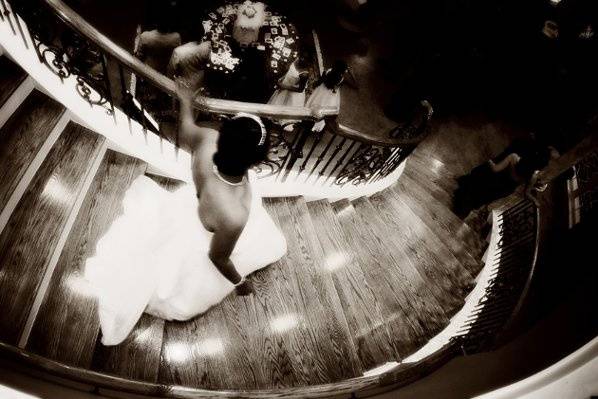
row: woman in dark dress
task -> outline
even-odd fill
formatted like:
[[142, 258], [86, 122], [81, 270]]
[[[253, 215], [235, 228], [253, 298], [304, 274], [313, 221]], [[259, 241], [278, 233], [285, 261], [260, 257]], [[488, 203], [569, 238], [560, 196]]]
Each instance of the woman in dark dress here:
[[519, 185], [526, 183], [530, 180], [535, 171], [544, 168], [548, 163], [551, 157], [551, 151], [548, 147], [539, 145], [533, 141], [526, 142], [522, 141], [513, 143], [510, 147], [498, 157], [476, 167], [468, 174], [457, 179], [459, 185], [455, 193], [454, 202], [454, 212], [461, 217], [466, 217], [471, 211], [496, 200], [507, 196], [513, 193]]

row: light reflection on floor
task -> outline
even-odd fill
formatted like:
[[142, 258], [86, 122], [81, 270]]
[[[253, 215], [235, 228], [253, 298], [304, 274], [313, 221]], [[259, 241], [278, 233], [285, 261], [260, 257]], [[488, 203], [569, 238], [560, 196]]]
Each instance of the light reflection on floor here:
[[278, 333], [283, 333], [287, 331], [298, 326], [300, 320], [296, 314], [287, 314], [274, 319], [270, 323], [272, 330]]

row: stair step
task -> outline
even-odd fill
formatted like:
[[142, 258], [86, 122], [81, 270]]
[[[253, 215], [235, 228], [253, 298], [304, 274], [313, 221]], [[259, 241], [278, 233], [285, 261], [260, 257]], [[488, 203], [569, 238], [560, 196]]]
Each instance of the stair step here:
[[133, 158], [109, 151], [104, 158], [88, 191], [60, 256], [31, 332], [27, 345], [28, 350], [45, 357], [77, 367], [90, 368], [99, 329], [99, 322], [97, 315], [96, 301], [84, 279], [84, 268], [86, 260], [94, 255], [97, 243], [122, 211], [121, 201], [132, 180], [143, 172], [145, 165]]
[[14, 345], [18, 343], [35, 300], [42, 292], [38, 293], [38, 289], [43, 289], [43, 282], [48, 278], [60, 252], [59, 243], [66, 237], [62, 237], [73, 214], [76, 202], [84, 187], [87, 177], [97, 158], [103, 151], [104, 139], [78, 125], [71, 123], [65, 130], [54, 146], [23, 196], [16, 210], [11, 216], [7, 225], [0, 236], [0, 308], [4, 314], [0, 321], [0, 340]]
[[63, 106], [39, 91], [33, 91], [24, 102], [0, 130], [0, 168], [2, 172], [0, 176], [0, 210], [4, 209], [15, 189], [40, 150], [46, 142], [65, 111]]
[[427, 324], [427, 317], [421, 308], [421, 300], [413, 296], [413, 289], [409, 287], [410, 283], [404, 275], [400, 275], [392, 264], [396, 261], [390, 256], [388, 249], [383, 246], [383, 238], [379, 237], [372, 226], [375, 222], [360, 217], [351, 203], [346, 200], [334, 202], [333, 207], [348, 241], [362, 267], [368, 285], [373, 289], [376, 301], [379, 307], [394, 348], [397, 360], [403, 358], [414, 352], [431, 337], [429, 329], [432, 323]]
[[412, 155], [407, 160], [405, 171], [415, 170], [420, 174], [426, 177], [429, 181], [438, 185], [439, 186], [451, 196], [458, 186], [458, 184], [454, 174], [447, 170], [446, 166], [439, 161], [431, 159], [424, 159], [420, 157]]
[[320, 371], [328, 381], [336, 381], [361, 375], [362, 370], [346, 319], [333, 281], [324, 261], [325, 256], [314, 227], [305, 200], [301, 197], [288, 197], [290, 198], [270, 199], [265, 201], [268, 210], [274, 213], [287, 240], [288, 254], [280, 261], [289, 265], [297, 282], [297, 292], [302, 300], [302, 312], [311, 327], [316, 351], [319, 355]]
[[436, 176], [436, 178], [448, 178], [453, 180], [460, 175], [456, 173], [450, 168], [450, 166], [424, 151], [420, 151], [417, 147], [410, 155], [407, 160], [407, 166], [411, 162], [415, 163], [416, 166], [429, 173]]
[[[259, 388], [308, 384], [313, 375], [313, 346], [309, 338], [309, 329], [302, 317], [301, 296], [296, 292], [294, 275], [290, 265], [279, 261], [253, 274], [249, 278], [254, 286], [254, 296], [240, 297], [233, 293], [202, 315], [184, 323], [170, 322], [165, 323], [159, 378], [160, 384], [172, 384], [209, 389], [231, 389], [244, 383]], [[198, 342], [206, 345], [208, 350], [192, 351], [182, 357], [180, 353], [196, 346]], [[210, 354], [210, 347], [214, 347], [219, 356]], [[275, 325], [279, 331], [271, 331]], [[258, 361], [266, 357], [267, 361]]]
[[436, 285], [431, 283], [426, 277], [414, 264], [415, 259], [400, 246], [398, 242], [394, 240], [394, 234], [380, 214], [367, 197], [361, 197], [351, 202], [357, 213], [365, 223], [370, 223], [370, 230], [380, 243], [384, 253], [389, 255], [386, 269], [407, 282], [404, 286], [406, 296], [410, 298], [415, 309], [419, 313], [426, 316], [425, 325], [432, 329], [434, 333], [440, 331], [434, 329], [443, 327], [449, 322], [445, 311], [436, 298], [442, 296]]
[[452, 191], [448, 192], [443, 188], [435, 182], [431, 180], [426, 176], [424, 174], [413, 168], [410, 168], [408, 164], [401, 177], [408, 177], [415, 181], [423, 188], [433, 197], [439, 202], [445, 206], [450, 209], [452, 207], [453, 199]]
[[438, 231], [437, 235], [453, 253], [469, 270], [475, 276], [479, 270], [481, 256], [484, 249], [481, 240], [473, 230], [465, 223], [455, 215], [443, 204], [439, 202], [422, 188], [414, 181], [407, 176], [402, 176], [396, 184], [391, 188], [426, 225], [433, 231]]
[[143, 313], [134, 330], [120, 345], [107, 347], [101, 344], [99, 335], [93, 355], [91, 369], [98, 372], [116, 375], [129, 379], [157, 383], [163, 338], [164, 325], [165, 321]]
[[475, 167], [500, 153], [519, 132], [514, 132], [511, 127], [504, 126], [495, 121], [491, 122], [479, 120], [472, 120], [464, 124], [464, 119], [442, 121], [438, 124], [442, 129], [436, 131], [417, 147], [416, 151], [420, 157], [430, 156], [439, 160], [444, 163], [446, 167], [453, 171], [456, 177], [468, 173]]
[[[245, 340], [241, 342], [229, 341], [229, 332], [225, 315], [221, 308], [222, 303], [213, 307], [203, 314], [191, 320], [183, 322], [165, 322], [161, 350], [158, 383], [163, 384], [173, 384], [191, 387], [218, 390], [234, 389], [245, 380], [244, 377], [247, 372], [251, 373], [256, 370], [255, 374], [259, 374], [258, 370], [270, 364], [244, 363], [238, 363], [236, 355], [238, 351], [249, 351], [253, 360], [268, 357], [274, 352], [277, 343], [273, 343], [267, 339], [268, 332], [263, 330], [269, 325], [251, 324], [243, 326], [250, 334], [245, 335]], [[231, 297], [251, 308], [254, 297], [245, 299], [237, 296], [233, 292], [225, 301], [229, 301]], [[254, 348], [252, 338], [258, 335], [263, 335], [266, 345]], [[269, 376], [275, 378], [281, 377], [275, 364], [273, 373]], [[274, 356], [276, 360], [280, 360], [279, 356]], [[267, 319], [259, 321], [267, 323]], [[271, 306], [276, 307], [277, 303]], [[272, 347], [267, 345], [271, 343]]]
[[414, 265], [431, 288], [436, 299], [449, 317], [462, 307], [464, 299], [469, 292], [473, 284], [473, 278], [469, 272], [441, 241], [437, 236], [437, 233], [429, 229], [406, 204], [394, 195], [391, 190], [370, 197], [370, 201], [387, 227], [388, 239], [404, 250]]
[[365, 369], [370, 369], [392, 360], [392, 341], [386, 328], [384, 319], [381, 315], [374, 288], [368, 285], [362, 268], [351, 246], [345, 238], [342, 227], [334, 212], [330, 203], [326, 200], [312, 201], [307, 204], [312, 221], [317, 232], [318, 238], [324, 250], [324, 264], [331, 274], [356, 348], [361, 363]]
[[7, 57], [5, 56], [0, 56], [0, 109], [19, 86], [27, 77], [27, 73], [19, 66]]
[[[228, 389], [253, 387], [259, 389], [324, 383], [357, 376], [361, 371], [359, 363], [333, 282], [322, 264], [322, 250], [319, 246], [304, 200], [299, 198], [264, 199], [265, 206], [275, 221], [283, 230], [288, 242], [288, 254], [279, 261], [252, 274], [249, 278], [254, 285], [255, 295], [240, 297], [233, 293], [203, 315], [183, 323], [166, 322], [165, 326], [159, 380], [160, 384], [176, 384], [209, 389]], [[202, 350], [194, 350], [182, 359], [176, 357], [176, 349], [197, 347], [197, 342], [215, 345], [218, 356]]]

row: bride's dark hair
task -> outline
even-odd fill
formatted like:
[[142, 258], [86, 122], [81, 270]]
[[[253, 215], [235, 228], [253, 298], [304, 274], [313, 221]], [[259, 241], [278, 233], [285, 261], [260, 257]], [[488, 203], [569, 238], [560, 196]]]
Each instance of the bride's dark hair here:
[[265, 159], [269, 148], [269, 134], [262, 141], [262, 125], [255, 120], [249, 117], [239, 117], [230, 119], [224, 121], [221, 127], [217, 147], [217, 151], [213, 157], [213, 162], [221, 173], [231, 176], [243, 176], [249, 168], [259, 163]]

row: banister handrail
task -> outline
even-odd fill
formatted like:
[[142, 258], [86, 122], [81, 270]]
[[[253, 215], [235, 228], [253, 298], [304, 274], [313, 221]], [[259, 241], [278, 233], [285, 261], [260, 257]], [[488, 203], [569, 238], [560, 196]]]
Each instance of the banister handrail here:
[[327, 123], [328, 127], [337, 134], [343, 136], [359, 141], [370, 144], [390, 147], [400, 145], [417, 145], [423, 138], [419, 137], [409, 139], [391, 138], [387, 136], [374, 138], [359, 131], [351, 128], [340, 123], [336, 120], [332, 120]]
[[[325, 118], [334, 119], [334, 121], [328, 121], [327, 125], [337, 134], [351, 139], [375, 145], [388, 146], [410, 145], [418, 143], [421, 139], [405, 139], [385, 137], [373, 137], [351, 128], [338, 123], [335, 118], [338, 114], [338, 109], [334, 107], [322, 107], [315, 109], [304, 107], [294, 107], [255, 103], [251, 103], [198, 96], [195, 101], [194, 106], [203, 112], [222, 114], [231, 114], [242, 112], [251, 113], [263, 117], [278, 119], [292, 119], [318, 121]], [[61, 0], [43, 0], [62, 21], [144, 80], [172, 97], [176, 97], [176, 83], [171, 79], [150, 67], [115, 43], [90, 24], [75, 11]]]
[[579, 161], [598, 149], [598, 131], [597, 131], [590, 134], [571, 149], [557, 159], [553, 161], [539, 173], [539, 180], [543, 183], [549, 183], [559, 176], [567, 170], [577, 164]]
[[[115, 43], [90, 24], [76, 12], [61, 0], [44, 0], [61, 20], [118, 61], [154, 86], [171, 96], [176, 98], [176, 83], [171, 79], [150, 67]], [[218, 113], [250, 112], [257, 115], [278, 118], [291, 117], [301, 119], [321, 119], [327, 116], [336, 115], [336, 109], [332, 107], [324, 107], [317, 109], [313, 109], [305, 107], [288, 107], [254, 103], [199, 97], [195, 103], [198, 108], [204, 111]]]

